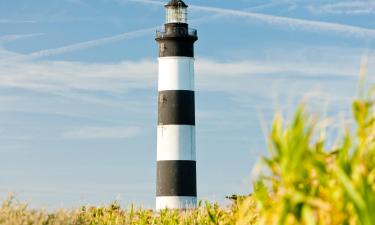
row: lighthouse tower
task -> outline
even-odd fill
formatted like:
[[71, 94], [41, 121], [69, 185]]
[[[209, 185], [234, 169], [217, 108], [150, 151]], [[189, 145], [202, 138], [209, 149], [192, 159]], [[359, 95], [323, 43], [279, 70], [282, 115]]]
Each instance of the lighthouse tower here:
[[158, 118], [157, 141], [157, 172], [156, 209], [183, 209], [196, 207], [197, 201], [196, 160], [195, 119], [194, 67], [194, 44], [198, 39], [196, 30], [190, 29], [187, 23], [187, 5], [181, 0], [171, 0], [166, 6], [166, 22], [163, 30], [157, 31], [156, 40], [159, 45], [159, 72], [158, 89], [159, 93], [158, 100]]

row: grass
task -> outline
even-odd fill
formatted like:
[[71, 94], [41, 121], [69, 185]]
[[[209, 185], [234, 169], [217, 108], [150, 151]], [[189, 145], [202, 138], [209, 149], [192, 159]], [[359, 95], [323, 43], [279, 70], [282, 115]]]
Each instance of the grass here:
[[127, 209], [122, 209], [116, 202], [106, 207], [84, 207], [73, 210], [62, 209], [52, 213], [45, 211], [29, 209], [25, 204], [15, 203], [12, 197], [3, 202], [0, 212], [0, 224], [13, 225], [81, 225], [88, 224], [92, 225], [155, 224], [203, 224], [232, 224], [243, 225], [247, 224], [266, 225], [375, 225], [375, 87], [366, 96], [362, 96], [353, 102], [353, 119], [355, 123], [355, 130], [348, 128], [343, 131], [342, 137], [338, 139], [335, 145], [328, 146], [325, 129], [318, 127], [318, 120], [307, 113], [302, 106], [296, 112], [293, 121], [285, 122], [280, 114], [276, 115], [269, 137], [269, 157], [264, 157], [262, 161], [262, 171], [266, 171], [258, 176], [253, 185], [254, 193], [246, 197], [234, 198], [233, 204], [225, 208], [220, 207], [216, 204], [200, 203], [197, 209], [183, 212], [179, 211], [167, 210], [158, 213], [144, 209], [137, 209], [133, 206]]

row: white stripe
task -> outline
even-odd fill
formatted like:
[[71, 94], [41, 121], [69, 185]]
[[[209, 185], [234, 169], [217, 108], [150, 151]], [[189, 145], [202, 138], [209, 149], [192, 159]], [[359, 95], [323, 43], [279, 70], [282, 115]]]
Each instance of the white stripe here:
[[188, 57], [159, 57], [159, 86], [158, 84], [159, 91], [172, 90], [194, 90], [194, 58]]
[[157, 131], [157, 161], [168, 160], [189, 160], [196, 161], [196, 147], [195, 130], [195, 126], [185, 125], [159, 125]]
[[195, 197], [175, 196], [169, 196], [167, 197], [157, 197], [156, 200], [156, 210], [171, 209], [184, 209], [195, 208], [197, 205], [197, 198]]

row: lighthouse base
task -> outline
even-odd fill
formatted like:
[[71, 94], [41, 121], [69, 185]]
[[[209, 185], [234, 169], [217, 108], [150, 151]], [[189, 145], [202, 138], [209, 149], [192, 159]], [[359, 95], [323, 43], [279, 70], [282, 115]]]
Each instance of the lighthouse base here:
[[159, 211], [165, 209], [176, 209], [183, 210], [187, 209], [196, 208], [197, 204], [197, 198], [195, 197], [174, 196], [173, 196], [168, 196], [164, 197], [157, 197], [156, 200], [156, 210]]

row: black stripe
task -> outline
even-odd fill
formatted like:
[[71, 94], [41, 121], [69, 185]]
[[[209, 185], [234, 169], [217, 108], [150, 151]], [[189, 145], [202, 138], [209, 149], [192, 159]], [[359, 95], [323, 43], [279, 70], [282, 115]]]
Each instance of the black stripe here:
[[196, 161], [158, 161], [157, 164], [157, 196], [190, 196], [195, 197], [197, 196], [196, 173]]
[[194, 42], [195, 40], [190, 38], [190, 37], [166, 37], [161, 40], [157, 40], [159, 41], [159, 57], [170, 57], [174, 56], [187, 57], [194, 57]]
[[165, 30], [157, 32], [156, 40], [159, 44], [159, 57], [179, 56], [190, 57], [194, 57], [194, 44], [198, 39], [196, 31], [188, 28], [188, 24], [180, 23], [172, 23], [168, 24], [165, 24]]
[[159, 91], [159, 98], [158, 124], [161, 125], [195, 125], [195, 96], [194, 91], [180, 90], [175, 90], [171, 91]]

